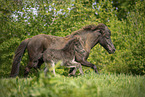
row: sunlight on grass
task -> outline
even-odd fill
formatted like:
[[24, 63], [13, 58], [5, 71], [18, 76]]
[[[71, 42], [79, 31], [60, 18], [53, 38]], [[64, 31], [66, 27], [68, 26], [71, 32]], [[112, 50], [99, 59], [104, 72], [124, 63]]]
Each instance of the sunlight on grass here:
[[0, 86], [1, 94], [0, 92], [1, 97], [12, 96], [22, 96], [42, 96], [46, 97], [50, 96], [57, 97], [144, 97], [145, 95], [144, 90], [145, 92], [145, 85], [144, 87], [145, 81], [145, 77], [143, 76], [136, 76], [121, 74], [120, 75], [114, 74], [102, 74], [98, 75], [92, 72], [93, 73], [85, 74], [84, 76], [72, 77], [63, 76], [58, 74], [56, 77], [49, 75], [46, 77], [44, 77], [44, 73], [39, 73], [41, 74], [37, 77], [29, 78], [21, 78], [5, 79], [1, 79], [1, 83]]

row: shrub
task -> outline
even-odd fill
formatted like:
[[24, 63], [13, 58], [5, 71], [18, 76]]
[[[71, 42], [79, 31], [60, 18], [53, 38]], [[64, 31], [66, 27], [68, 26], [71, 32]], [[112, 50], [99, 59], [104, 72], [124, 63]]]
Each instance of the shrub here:
[[[47, 0], [42, 2], [32, 1], [26, 0], [20, 8], [15, 6], [13, 10], [13, 7], [2, 6], [3, 9], [8, 9], [8, 10], [12, 9], [9, 14], [1, 13], [0, 16], [1, 23], [0, 26], [1, 35], [0, 42], [0, 71], [1, 77], [3, 76], [7, 77], [10, 73], [12, 62], [14, 52], [22, 40], [26, 39], [39, 34], [46, 34], [58, 36], [65, 36], [87, 25], [92, 24], [97, 24], [101, 22], [108, 26], [112, 33], [111, 37], [114, 44], [116, 48], [116, 54], [110, 55], [106, 52], [104, 48], [99, 45], [95, 46], [92, 50], [88, 60], [89, 61], [97, 66], [100, 72], [109, 72], [124, 73], [143, 74], [145, 73], [144, 64], [144, 60], [145, 56], [144, 51], [145, 47], [144, 40], [144, 30], [143, 26], [145, 22], [144, 15], [144, 5], [145, 1], [140, 1], [136, 2], [134, 9], [130, 10], [125, 20], [118, 20], [117, 13], [116, 9], [112, 6], [112, 2], [108, 0], [96, 2], [93, 0], [91, 2], [88, 0], [87, 1], [81, 0], [77, 0], [69, 2], [68, 0], [62, 1], [57, 1], [53, 0], [52, 2], [47, 2]], [[24, 67], [27, 63], [27, 52], [23, 58], [21, 63]], [[88, 68], [83, 68], [87, 72]], [[19, 75], [22, 75], [21, 71]], [[6, 5], [5, 3], [2, 5]]]

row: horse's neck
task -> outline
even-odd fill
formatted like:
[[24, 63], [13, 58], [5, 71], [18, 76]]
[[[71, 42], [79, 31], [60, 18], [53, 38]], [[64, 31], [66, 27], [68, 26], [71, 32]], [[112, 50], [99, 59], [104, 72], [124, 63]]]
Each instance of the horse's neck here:
[[80, 35], [80, 36], [82, 40], [82, 45], [87, 52], [90, 52], [91, 48], [92, 48], [90, 42], [91, 44], [90, 40], [87, 39], [87, 34], [83, 34], [85, 35]]
[[[98, 43], [98, 38], [93, 36], [93, 34], [89, 33], [83, 33], [85, 34], [80, 34], [72, 35], [74, 34], [66, 36], [68, 38], [70, 38], [79, 37], [77, 36], [81, 37], [83, 43], [82, 44], [85, 50], [85, 51], [89, 53], [92, 48]], [[95, 38], [90, 38], [93, 37]], [[79, 49], [80, 49], [80, 48], [79, 47]]]
[[96, 37], [92, 38], [92, 37], [90, 33], [89, 34], [85, 33], [87, 34], [83, 34], [79, 36], [82, 38], [83, 44], [82, 44], [84, 48], [87, 52], [91, 52], [90, 51], [98, 42], [98, 38]]

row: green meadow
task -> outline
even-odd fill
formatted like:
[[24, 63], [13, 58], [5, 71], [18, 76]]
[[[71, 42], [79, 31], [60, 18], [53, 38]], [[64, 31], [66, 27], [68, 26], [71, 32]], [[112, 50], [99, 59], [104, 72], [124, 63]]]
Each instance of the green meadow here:
[[136, 76], [121, 74], [96, 74], [92, 72], [81, 76], [73, 77], [69, 77], [57, 74], [56, 78], [50, 75], [46, 77], [44, 77], [44, 73], [40, 73], [40, 75], [36, 77], [28, 78], [18, 78], [20, 77], [14, 78], [4, 78], [0, 80], [1, 81], [0, 88], [0, 93], [1, 97], [145, 97], [145, 76]]

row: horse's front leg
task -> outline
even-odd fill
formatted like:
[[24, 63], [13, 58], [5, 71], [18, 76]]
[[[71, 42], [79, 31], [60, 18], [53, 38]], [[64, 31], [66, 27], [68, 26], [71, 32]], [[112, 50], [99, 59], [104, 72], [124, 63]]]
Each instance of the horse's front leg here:
[[92, 64], [93, 63], [88, 62], [86, 57], [82, 58], [84, 57], [77, 56], [76, 59], [77, 63], [78, 62], [82, 65], [88, 67], [90, 67], [95, 70], [96, 73], [98, 73], [98, 71], [96, 65]]
[[[52, 71], [54, 75], [55, 76], [56, 76], [55, 69], [55, 63], [52, 61], [47, 62], [49, 61], [45, 62], [45, 67], [44, 72], [45, 76], [47, 76], [47, 72], [50, 71]], [[48, 68], [49, 68], [49, 69], [48, 70]]]
[[73, 68], [74, 66], [74, 70], [71, 72], [69, 72], [69, 75], [73, 75], [73, 77], [76, 73], [77, 69], [79, 69], [79, 73], [80, 71], [79, 75], [83, 75], [84, 74], [82, 68], [81, 64], [79, 63], [72, 63], [73, 65], [67, 67]]
[[80, 61], [82, 62], [78, 62], [81, 63], [83, 66], [90, 67], [95, 70], [96, 73], [98, 73], [98, 71], [96, 65], [93, 64], [85, 60]]
[[84, 75], [81, 64], [79, 62], [79, 71], [80, 73], [78, 74]]
[[54, 76], [56, 76], [55, 69], [55, 64], [52, 60], [52, 64], [51, 64]]

